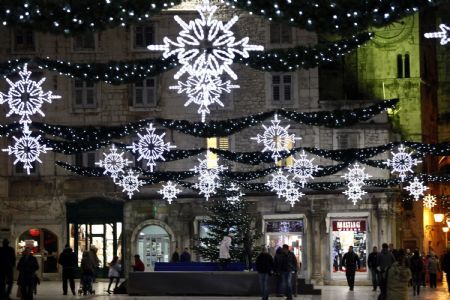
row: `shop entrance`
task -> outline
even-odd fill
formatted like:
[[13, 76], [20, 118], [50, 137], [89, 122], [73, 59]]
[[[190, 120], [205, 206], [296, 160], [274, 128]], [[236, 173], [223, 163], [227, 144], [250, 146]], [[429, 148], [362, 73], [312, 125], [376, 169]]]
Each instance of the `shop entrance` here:
[[170, 252], [170, 237], [166, 230], [160, 226], [154, 225], [150, 225], [145, 227], [138, 233], [137, 242], [137, 252], [143, 260], [145, 267], [145, 271], [153, 271], [156, 262], [169, 262]]

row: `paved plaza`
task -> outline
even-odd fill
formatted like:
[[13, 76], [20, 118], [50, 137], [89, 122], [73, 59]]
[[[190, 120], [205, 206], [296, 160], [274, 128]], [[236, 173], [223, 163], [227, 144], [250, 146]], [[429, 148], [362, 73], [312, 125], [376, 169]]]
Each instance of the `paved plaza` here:
[[[213, 299], [254, 300], [260, 299], [260, 297], [191, 297], [185, 296], [181, 297], [167, 296], [150, 297], [148, 296], [142, 297], [123, 295], [108, 295], [106, 291], [107, 287], [107, 282], [99, 282], [94, 284], [96, 291], [96, 295], [86, 296], [62, 296], [62, 289], [60, 281], [44, 281], [38, 288], [38, 293], [35, 299], [40, 300], [65, 299], [89, 299], [102, 300], [106, 299], [117, 300], [123, 299], [156, 300], [185, 300], [204, 299], [202, 300]], [[363, 300], [367, 299], [374, 300], [378, 298], [378, 292], [373, 292], [371, 287], [367, 286], [356, 286], [353, 292], [348, 291], [348, 288], [344, 286], [316, 286], [316, 288], [322, 289], [322, 296], [296, 296], [296, 300], [322, 299], [325, 300], [348, 300], [352, 299]], [[447, 292], [447, 288], [446, 283], [438, 285], [437, 289], [424, 288], [421, 292], [421, 296], [413, 296], [411, 291], [410, 300], [445, 300], [450, 299], [450, 296]], [[280, 300], [285, 298], [279, 297], [271, 297], [272, 300]], [[15, 296], [17, 286], [15, 286], [13, 291]]]

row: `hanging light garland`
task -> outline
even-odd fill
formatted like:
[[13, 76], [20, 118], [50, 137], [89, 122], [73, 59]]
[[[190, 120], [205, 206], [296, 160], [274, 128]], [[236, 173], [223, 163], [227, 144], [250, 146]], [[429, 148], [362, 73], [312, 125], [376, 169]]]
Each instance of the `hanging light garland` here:
[[422, 162], [417, 159], [412, 157], [412, 153], [405, 152], [405, 147], [401, 144], [398, 148], [398, 153], [391, 152], [393, 156], [392, 160], [388, 158], [387, 162], [384, 162], [386, 165], [392, 168], [392, 172], [398, 172], [400, 178], [403, 182], [408, 172], [413, 173], [412, 167], [416, 166], [418, 164]]

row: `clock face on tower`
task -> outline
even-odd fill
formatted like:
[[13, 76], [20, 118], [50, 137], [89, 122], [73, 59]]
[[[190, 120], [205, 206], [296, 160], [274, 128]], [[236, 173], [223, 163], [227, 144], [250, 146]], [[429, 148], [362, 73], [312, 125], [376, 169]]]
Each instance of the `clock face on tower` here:
[[410, 37], [412, 33], [414, 25], [414, 15], [406, 18], [393, 22], [375, 31], [374, 39], [372, 41], [377, 45], [382, 46], [401, 42], [406, 39]]

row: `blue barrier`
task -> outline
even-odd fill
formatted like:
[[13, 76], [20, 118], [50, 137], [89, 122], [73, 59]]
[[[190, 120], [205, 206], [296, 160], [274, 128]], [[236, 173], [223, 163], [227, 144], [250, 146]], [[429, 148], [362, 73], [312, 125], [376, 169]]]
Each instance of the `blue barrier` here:
[[[178, 262], [174, 263], [156, 262], [154, 271], [244, 271], [246, 268], [244, 263], [236, 262], [226, 264], [225, 269], [220, 263], [214, 262]], [[252, 265], [253, 270], [255, 265]]]

